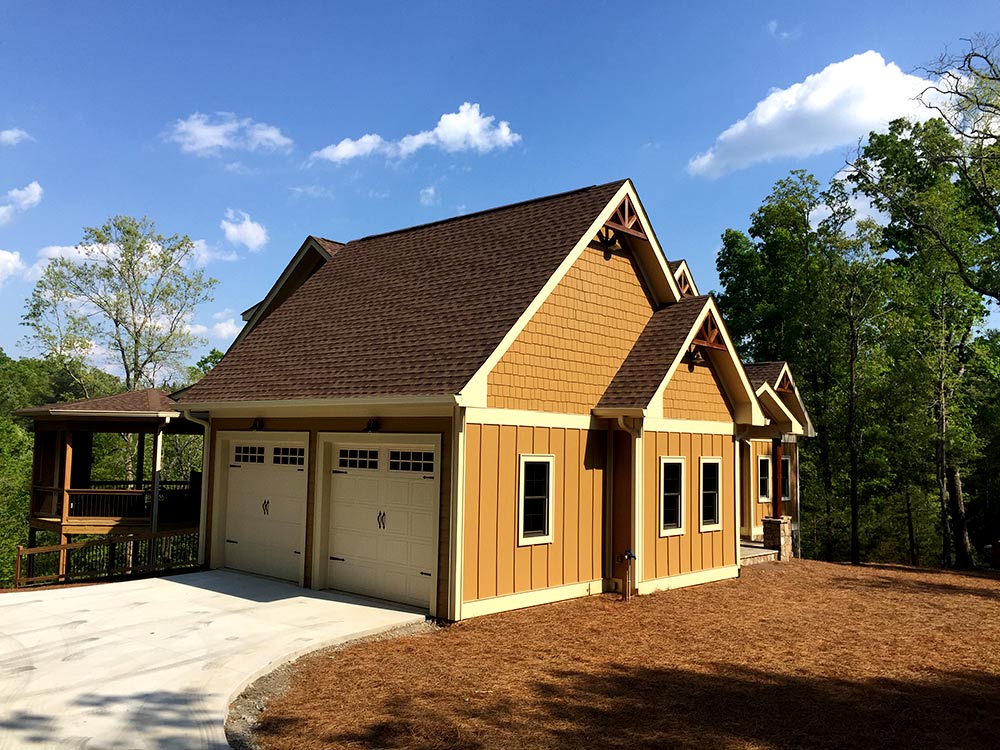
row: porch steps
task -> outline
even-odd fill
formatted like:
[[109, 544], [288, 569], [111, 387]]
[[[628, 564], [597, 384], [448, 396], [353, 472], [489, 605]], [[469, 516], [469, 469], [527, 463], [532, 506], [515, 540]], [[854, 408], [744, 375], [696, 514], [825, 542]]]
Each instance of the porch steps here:
[[759, 543], [754, 544], [752, 543], [742, 542], [740, 546], [740, 565], [745, 566], [778, 561], [778, 551], [765, 548]]

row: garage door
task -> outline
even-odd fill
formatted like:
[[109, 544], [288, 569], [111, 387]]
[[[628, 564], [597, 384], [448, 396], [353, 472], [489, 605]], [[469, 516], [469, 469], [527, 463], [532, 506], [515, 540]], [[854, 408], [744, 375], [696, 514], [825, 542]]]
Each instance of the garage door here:
[[306, 442], [272, 441], [254, 436], [246, 439], [235, 439], [230, 442], [225, 543], [225, 567], [292, 581], [299, 582], [303, 564], [307, 485]]
[[328, 566], [327, 583], [328, 587], [427, 608], [436, 577], [436, 534], [439, 479], [439, 462], [436, 447], [408, 444], [378, 445], [351, 442], [333, 444]]

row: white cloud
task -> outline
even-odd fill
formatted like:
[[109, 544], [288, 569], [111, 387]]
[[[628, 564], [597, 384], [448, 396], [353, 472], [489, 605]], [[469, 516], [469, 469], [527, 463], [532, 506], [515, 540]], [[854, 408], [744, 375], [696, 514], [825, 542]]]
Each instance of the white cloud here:
[[36, 206], [41, 202], [44, 191], [37, 181], [33, 182], [21, 189], [12, 189], [6, 192], [6, 203], [0, 206], [0, 226], [10, 222], [17, 213], [25, 211]]
[[873, 130], [883, 129], [892, 118], [905, 117], [920, 120], [929, 118], [933, 113], [915, 99], [931, 82], [902, 72], [895, 63], [886, 63], [878, 52], [868, 51], [832, 65], [785, 89], [775, 89], [746, 116], [722, 132], [709, 150], [692, 158], [687, 167], [690, 174], [714, 178], [744, 168], [752, 164], [781, 157], [807, 157], [856, 142]]
[[782, 41], [798, 38], [801, 34], [800, 30], [788, 30], [780, 26], [777, 20], [773, 19], [768, 22], [766, 27], [769, 34], [773, 37]]
[[25, 277], [30, 281], [37, 281], [41, 276], [46, 266], [55, 258], [66, 258], [75, 263], [79, 263], [85, 260], [88, 252], [84, 246], [56, 246], [45, 246], [37, 252], [36, 261], [26, 270]]
[[0, 286], [2, 286], [7, 279], [18, 274], [25, 270], [25, 266], [21, 259], [19, 252], [15, 252], [0, 250]]
[[22, 129], [16, 128], [11, 129], [0, 130], [0, 145], [15, 145], [24, 140], [33, 140], [29, 134]]
[[190, 260], [191, 264], [198, 268], [203, 267], [212, 262], [217, 261], [231, 262], [239, 259], [238, 253], [234, 250], [230, 250], [222, 249], [210, 244], [205, 239], [198, 239], [193, 241], [194, 248]]
[[436, 147], [447, 152], [472, 151], [484, 153], [497, 149], [506, 149], [521, 141], [521, 135], [512, 131], [507, 120], [494, 125], [495, 117], [481, 114], [479, 103], [464, 102], [457, 112], [443, 114], [434, 129], [404, 136], [397, 141], [390, 141], [377, 134], [369, 133], [357, 139], [346, 138], [311, 154], [311, 159], [323, 159], [339, 164], [353, 159], [377, 154], [392, 158], [404, 158], [425, 147]]
[[232, 340], [238, 335], [242, 328], [242, 322], [237, 322], [234, 316], [220, 321], [211, 326], [211, 333], [214, 338], [222, 340]]
[[422, 205], [427, 206], [431, 206], [436, 204], [440, 201], [435, 186], [431, 185], [421, 189], [419, 193], [419, 200]]
[[241, 175], [247, 175], [256, 174], [258, 170], [247, 166], [239, 161], [235, 161], [224, 164], [224, 169], [231, 173]]
[[212, 314], [213, 320], [219, 321], [223, 320], [227, 318], [231, 318], [234, 314], [234, 310], [230, 308], [226, 308]]
[[226, 238], [230, 243], [243, 245], [253, 252], [258, 252], [268, 242], [269, 238], [266, 228], [261, 224], [253, 221], [246, 212], [238, 210], [228, 209], [224, 219], [219, 223], [224, 232]]
[[263, 151], [288, 151], [294, 142], [282, 133], [277, 126], [254, 122], [251, 118], [238, 118], [234, 113], [220, 112], [212, 116], [196, 112], [185, 119], [175, 121], [165, 139], [179, 144], [182, 151], [200, 156], [215, 156], [224, 150]]

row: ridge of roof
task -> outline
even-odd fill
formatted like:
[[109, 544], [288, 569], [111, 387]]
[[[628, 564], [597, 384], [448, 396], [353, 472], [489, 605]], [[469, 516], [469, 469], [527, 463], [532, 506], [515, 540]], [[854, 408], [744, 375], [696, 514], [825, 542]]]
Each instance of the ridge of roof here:
[[668, 266], [671, 272], [674, 273], [680, 268], [680, 266], [686, 264], [686, 259], [668, 260]]
[[[592, 185], [548, 195], [515, 202], [468, 213], [411, 226], [364, 236], [348, 242], [348, 245], [360, 242], [388, 237], [398, 234], [425, 229], [452, 222], [460, 221], [551, 200], [563, 198], [576, 194], [594, 190], [604, 189], [613, 185], [619, 187], [626, 182], [626, 178], [605, 183]], [[346, 243], [335, 243], [342, 246]]]
[[54, 411], [103, 411], [129, 413], [140, 413], [170, 411], [176, 411], [175, 400], [159, 389], [151, 388], [148, 389], [86, 399], [80, 399], [72, 401], [51, 403], [19, 410], [21, 414], [28, 415]]
[[749, 363], [744, 363], [744, 368], [751, 383], [755, 390], [763, 383], [767, 383], [773, 387], [783, 368], [787, 365], [787, 361], [781, 360], [769, 361]]

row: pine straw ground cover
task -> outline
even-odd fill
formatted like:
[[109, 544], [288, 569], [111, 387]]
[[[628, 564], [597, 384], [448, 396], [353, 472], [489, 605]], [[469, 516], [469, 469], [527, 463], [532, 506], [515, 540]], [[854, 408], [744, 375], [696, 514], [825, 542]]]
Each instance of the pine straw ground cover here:
[[624, 603], [606, 595], [486, 617], [421, 634], [315, 653], [294, 664], [289, 689], [269, 703], [255, 737], [266, 750], [303, 750], [307, 748], [600, 748], [674, 747], [689, 748], [994, 748], [1000, 745], [1000, 576], [884, 567], [862, 567], [796, 561], [745, 568], [740, 579], [642, 597]]

